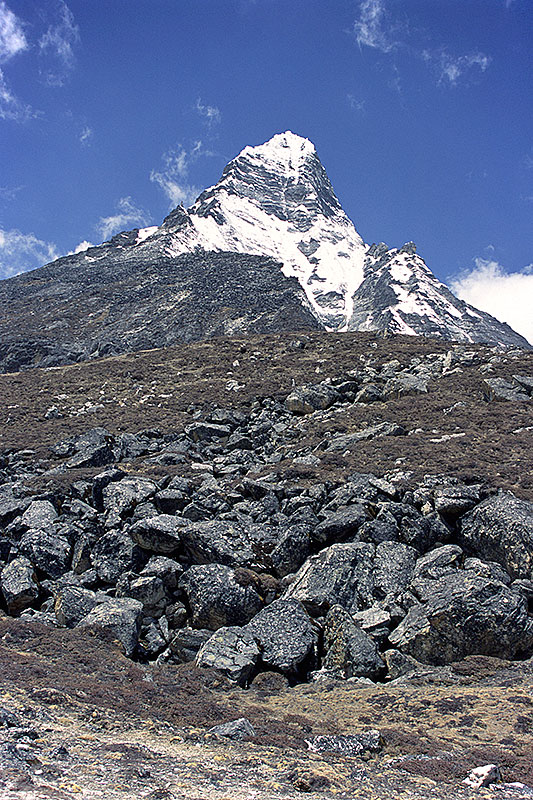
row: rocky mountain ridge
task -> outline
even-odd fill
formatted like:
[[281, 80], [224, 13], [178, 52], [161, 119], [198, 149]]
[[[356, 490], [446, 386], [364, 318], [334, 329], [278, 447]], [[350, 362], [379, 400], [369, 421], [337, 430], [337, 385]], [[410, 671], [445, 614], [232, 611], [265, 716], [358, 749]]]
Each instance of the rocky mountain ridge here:
[[367, 246], [343, 210], [312, 143], [288, 131], [257, 147], [247, 147], [227, 165], [218, 184], [204, 191], [190, 209], [177, 208], [158, 226], [121, 233], [99, 246], [60, 259], [44, 267], [0, 282], [0, 368], [3, 372], [38, 366], [56, 366], [97, 357], [225, 335], [288, 330], [377, 330], [529, 349], [529, 343], [506, 325], [459, 300], [430, 271], [412, 243], [390, 250], [383, 244]]

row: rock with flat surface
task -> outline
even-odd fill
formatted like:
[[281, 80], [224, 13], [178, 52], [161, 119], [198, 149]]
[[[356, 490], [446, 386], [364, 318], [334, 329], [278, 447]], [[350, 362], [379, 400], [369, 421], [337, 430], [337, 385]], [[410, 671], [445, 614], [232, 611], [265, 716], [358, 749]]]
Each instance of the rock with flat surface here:
[[500, 492], [477, 506], [461, 520], [459, 539], [459, 543], [467, 552], [484, 560], [497, 562], [514, 578], [533, 578], [533, 503], [518, 498], [509, 492]]
[[260, 649], [254, 637], [246, 628], [234, 627], [224, 627], [217, 630], [205, 643], [198, 652], [196, 659], [196, 666], [214, 668], [222, 672], [231, 680], [243, 687], [248, 685], [253, 674], [260, 657]]
[[160, 515], [146, 517], [133, 524], [129, 530], [129, 534], [134, 542], [144, 549], [155, 553], [164, 554], [174, 553], [179, 547], [181, 539], [181, 530], [183, 526], [183, 520], [167, 514], [158, 514]]
[[0, 574], [0, 589], [7, 605], [9, 614], [17, 614], [21, 611], [31, 606], [37, 599], [39, 595], [39, 587], [35, 575], [34, 567], [28, 559], [22, 556], [19, 556], [5, 566]]
[[260, 609], [263, 604], [260, 596], [252, 585], [243, 586], [236, 579], [234, 570], [222, 564], [208, 564], [204, 565], [193, 565], [180, 577], [179, 586], [186, 594], [192, 611], [194, 626], [215, 630], [221, 627], [245, 625]]
[[321, 667], [330, 674], [340, 678], [363, 677], [374, 679], [384, 670], [384, 664], [379, 655], [378, 649], [372, 638], [357, 625], [349, 613], [339, 606], [333, 606], [327, 614], [324, 626], [324, 643], [325, 657]]
[[317, 633], [310, 618], [302, 606], [298, 601], [289, 599], [281, 599], [273, 602], [257, 613], [244, 629], [253, 636], [260, 648], [262, 661], [267, 668], [274, 668], [286, 673], [293, 673], [310, 655], [317, 642]]
[[94, 625], [105, 630], [110, 630], [121, 643], [126, 656], [132, 656], [137, 646], [142, 615], [142, 603], [136, 600], [128, 598], [119, 599], [109, 598], [109, 600], [94, 607], [76, 626], [81, 628]]

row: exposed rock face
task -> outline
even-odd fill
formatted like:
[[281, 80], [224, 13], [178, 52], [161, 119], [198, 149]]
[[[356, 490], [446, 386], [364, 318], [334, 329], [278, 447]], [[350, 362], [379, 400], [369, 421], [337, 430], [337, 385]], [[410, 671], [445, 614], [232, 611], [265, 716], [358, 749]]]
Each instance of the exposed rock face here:
[[[58, 260], [42, 268], [0, 282], [0, 306], [7, 311], [0, 320], [0, 370], [7, 372], [35, 366], [54, 366], [102, 356], [237, 333], [311, 329], [352, 330], [377, 330], [528, 348], [530, 344], [508, 326], [458, 300], [430, 271], [411, 243], [389, 250], [385, 244], [367, 246], [341, 207], [312, 143], [288, 131], [257, 147], [247, 147], [226, 166], [218, 183], [203, 192], [190, 209], [176, 208], [160, 226], [120, 233], [101, 245]], [[105, 441], [91, 444], [71, 457], [80, 465], [109, 463]], [[299, 403], [298, 413], [305, 413], [306, 401], [293, 400]], [[525, 386], [512, 390], [527, 397]]]

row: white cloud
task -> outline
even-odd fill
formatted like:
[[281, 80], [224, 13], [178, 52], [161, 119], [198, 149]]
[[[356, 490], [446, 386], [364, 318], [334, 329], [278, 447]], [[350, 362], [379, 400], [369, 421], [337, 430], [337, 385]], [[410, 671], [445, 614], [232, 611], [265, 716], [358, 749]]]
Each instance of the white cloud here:
[[25, 122], [30, 119], [39, 116], [39, 112], [34, 111], [30, 106], [23, 103], [15, 96], [8, 85], [2, 70], [0, 68], [0, 119], [21, 122]]
[[393, 50], [397, 45], [393, 37], [393, 30], [387, 23], [385, 7], [383, 0], [364, 0], [360, 3], [359, 16], [354, 23], [353, 30], [355, 34], [357, 43], [360, 47], [365, 46], [387, 53]]
[[150, 221], [149, 217], [145, 211], [135, 205], [131, 197], [127, 196], [120, 199], [117, 203], [117, 209], [116, 213], [107, 217], [102, 217], [96, 226], [97, 230], [104, 240], [108, 239], [116, 233], [134, 227], [143, 227]]
[[43, 265], [57, 258], [59, 254], [54, 244], [38, 239], [33, 233], [25, 234], [16, 229], [8, 230], [0, 230], [0, 278], [7, 278], [20, 273]]
[[209, 126], [220, 123], [221, 121], [221, 113], [219, 107], [203, 104], [200, 98], [198, 98], [194, 107], [194, 108], [206, 121]]
[[486, 71], [490, 64], [492, 59], [481, 52], [458, 56], [453, 56], [444, 49], [436, 51], [431, 51], [426, 49], [421, 54], [423, 59], [435, 69], [437, 76], [437, 81], [439, 85], [448, 85], [453, 87], [457, 86], [460, 78], [468, 78], [472, 73], [472, 69], [478, 69], [482, 72]]
[[85, 145], [89, 143], [93, 136], [93, 130], [89, 126], [85, 126], [80, 133], [79, 140], [81, 144]]
[[29, 47], [20, 21], [13, 12], [9, 9], [4, 0], [0, 0], [0, 62], [4, 62], [8, 60], [18, 53], [24, 51]]
[[40, 54], [44, 61], [41, 74], [46, 84], [51, 87], [60, 87], [64, 85], [75, 64], [74, 46], [80, 39], [78, 26], [75, 24], [73, 14], [63, 0], [57, 0], [57, 23], [48, 27], [47, 31], [39, 41]]
[[190, 165], [201, 156], [210, 155], [209, 151], [205, 151], [201, 141], [196, 141], [191, 149], [187, 150], [180, 144], [174, 149], [167, 151], [162, 158], [164, 166], [162, 170], [152, 170], [150, 174], [150, 180], [158, 185], [165, 193], [173, 208], [181, 203], [185, 208], [192, 204], [201, 191], [198, 187], [189, 183], [187, 179]]
[[461, 274], [450, 282], [451, 289], [459, 298], [490, 314], [500, 321], [508, 323], [511, 327], [533, 344], [533, 263], [518, 272], [509, 272], [496, 261], [477, 258], [473, 269]]

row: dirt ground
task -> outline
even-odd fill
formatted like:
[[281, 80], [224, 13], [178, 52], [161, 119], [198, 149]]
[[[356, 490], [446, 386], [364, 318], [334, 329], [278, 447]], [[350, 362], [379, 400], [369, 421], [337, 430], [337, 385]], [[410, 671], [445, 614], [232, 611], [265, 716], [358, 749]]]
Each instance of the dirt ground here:
[[[234, 688], [215, 672], [196, 669], [192, 665], [149, 667], [128, 661], [109, 637], [96, 632], [46, 628], [39, 624], [3, 617], [0, 621], [0, 754], [0, 798], [195, 798], [223, 799], [312, 798], [450, 798], [495, 796], [487, 790], [472, 791], [461, 782], [473, 767], [489, 763], [499, 764], [505, 782], [533, 783], [533, 665], [475, 656], [453, 665], [448, 672], [411, 680], [408, 684], [372, 685], [356, 682], [324, 682], [287, 687], [279, 675], [263, 675], [261, 683], [246, 690]], [[385, 741], [382, 754], [364, 759], [309, 751], [306, 740], [313, 735], [358, 733], [376, 727]], [[211, 726], [244, 716], [253, 724], [257, 735], [249, 742], [232, 742], [207, 732]], [[18, 727], [5, 722], [10, 713], [16, 715]], [[498, 797], [515, 797], [499, 791]]]

